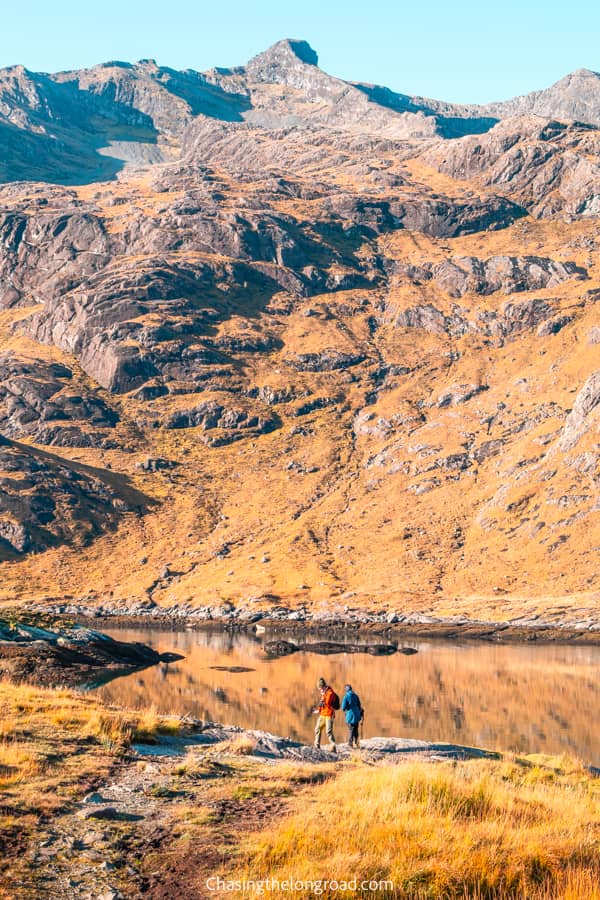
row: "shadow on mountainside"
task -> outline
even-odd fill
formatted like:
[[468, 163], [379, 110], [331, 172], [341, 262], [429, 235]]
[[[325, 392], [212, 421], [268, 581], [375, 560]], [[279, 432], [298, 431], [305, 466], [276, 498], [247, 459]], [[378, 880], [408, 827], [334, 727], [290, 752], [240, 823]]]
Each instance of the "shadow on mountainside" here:
[[134, 488], [127, 476], [65, 459], [35, 447], [2, 438], [0, 444], [0, 562], [15, 560], [25, 555], [42, 552], [48, 548], [63, 545], [85, 545], [102, 533], [117, 530], [126, 514], [140, 516], [156, 505], [156, 501]]
[[399, 113], [422, 113], [426, 116], [435, 118], [437, 123], [437, 130], [441, 137], [448, 139], [458, 138], [470, 134], [484, 134], [500, 121], [497, 117], [487, 116], [451, 116], [445, 115], [429, 105], [427, 100], [399, 94], [383, 86], [354, 83], [353, 86], [367, 95], [371, 101]]

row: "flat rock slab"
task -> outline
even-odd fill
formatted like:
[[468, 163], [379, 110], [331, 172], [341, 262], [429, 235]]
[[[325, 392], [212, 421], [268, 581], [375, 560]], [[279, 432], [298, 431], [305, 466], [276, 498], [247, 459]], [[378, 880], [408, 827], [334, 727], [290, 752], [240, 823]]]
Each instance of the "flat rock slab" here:
[[[339, 743], [335, 752], [327, 744], [319, 748], [263, 731], [253, 730], [190, 719], [189, 724], [195, 729], [195, 733], [176, 737], [160, 737], [157, 743], [151, 745], [135, 744], [132, 749], [141, 756], [162, 757], [183, 756], [194, 748], [209, 748], [220, 744], [229, 745], [240, 739], [247, 739], [254, 745], [251, 755], [268, 760], [295, 759], [315, 763], [349, 758], [357, 751], [350, 748], [347, 743]], [[374, 760], [398, 761], [416, 754], [432, 759], [498, 758], [498, 754], [487, 750], [442, 742], [431, 742], [414, 739], [390, 737], [372, 737], [360, 741], [361, 756]], [[340, 721], [336, 728], [344, 727]]]

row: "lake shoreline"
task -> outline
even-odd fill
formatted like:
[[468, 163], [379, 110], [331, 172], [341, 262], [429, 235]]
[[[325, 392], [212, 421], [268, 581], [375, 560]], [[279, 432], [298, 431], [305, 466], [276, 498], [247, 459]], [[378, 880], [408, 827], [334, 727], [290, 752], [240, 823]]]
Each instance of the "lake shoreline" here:
[[[130, 709], [152, 708], [163, 715], [173, 714], [218, 722], [228, 721], [245, 730], [269, 730], [304, 742], [311, 739], [314, 724], [306, 722], [318, 675], [329, 675], [335, 684], [354, 683], [368, 700], [370, 733], [391, 736], [399, 726], [410, 738], [436, 739], [441, 720], [455, 743], [478, 745], [503, 725], [489, 722], [490, 701], [511, 709], [511, 696], [522, 713], [520, 722], [530, 721], [531, 728], [522, 725], [494, 738], [496, 746], [532, 752], [548, 743], [553, 753], [559, 753], [571, 721], [568, 705], [542, 704], [536, 714], [529, 707], [529, 697], [553, 692], [553, 688], [541, 684], [537, 667], [541, 658], [552, 670], [552, 660], [585, 679], [585, 666], [598, 664], [598, 649], [591, 644], [478, 640], [385, 636], [369, 631], [330, 630], [324, 635], [315, 629], [260, 630], [250, 627], [224, 628], [222, 623], [205, 623], [194, 628], [161, 627], [155, 618], [150, 628], [141, 626], [140, 618], [98, 622], [52, 621], [48, 618], [17, 624], [14, 641], [0, 640], [0, 672], [7, 682], [51, 687], [70, 687], [80, 690], [99, 689], [105, 701]], [[273, 727], [269, 686], [273, 677], [288, 690], [290, 713]], [[589, 688], [572, 694], [573, 708], [586, 710], [595, 707]], [[379, 708], [379, 686], [390, 677], [404, 688], [385, 693], [384, 713]], [[571, 681], [552, 680], [555, 692], [574, 691]], [[480, 688], [474, 692], [470, 686], [475, 658]], [[575, 736], [585, 744], [588, 738], [585, 727]], [[289, 669], [287, 658], [299, 656]], [[516, 671], [522, 688], [514, 687]], [[484, 685], [485, 676], [491, 676], [492, 684]]]
[[[292, 636], [314, 636], [335, 640], [370, 640], [381, 639], [395, 641], [425, 639], [472, 640], [499, 643], [537, 643], [600, 646], [600, 618], [588, 615], [581, 619], [544, 619], [542, 615], [518, 616], [505, 620], [474, 619], [463, 615], [445, 617], [417, 612], [406, 613], [366, 610], [345, 610], [337, 609], [312, 611], [277, 605], [268, 609], [229, 605], [196, 607], [178, 604], [164, 608], [151, 602], [132, 606], [105, 604], [98, 606], [69, 600], [62, 602], [37, 602], [18, 605], [30, 614], [54, 618], [58, 621], [67, 619], [94, 627], [167, 629], [175, 631], [183, 630], [249, 632], [286, 634]], [[18, 615], [15, 604], [5, 603], [0, 606], [0, 613], [11, 609]]]
[[177, 654], [162, 654], [146, 644], [118, 640], [88, 627], [63, 625], [57, 618], [52, 622], [35, 623], [15, 616], [7, 620], [0, 618], [0, 678], [16, 684], [28, 684], [46, 687], [78, 687], [87, 682], [102, 682], [137, 672], [161, 662], [172, 662], [183, 658]]
[[[163, 651], [176, 651], [186, 658], [179, 663], [111, 682], [100, 690], [100, 696], [108, 702], [139, 709], [150, 703], [161, 713], [174, 712], [290, 736], [310, 742], [315, 725], [311, 710], [318, 698], [316, 683], [322, 676], [340, 693], [347, 682], [355, 686], [367, 711], [366, 735], [394, 735], [435, 740], [440, 733], [457, 743], [519, 751], [560, 753], [568, 749], [600, 765], [592, 725], [600, 694], [595, 674], [600, 663], [600, 646], [574, 643], [480, 640], [463, 638], [388, 636], [374, 634], [372, 630], [326, 632], [222, 627], [219, 623], [199, 628], [151, 628], [127, 620], [121, 628], [104, 621], [100, 627], [117, 640], [140, 641]], [[343, 716], [340, 735], [344, 734]]]
[[431, 621], [405, 621], [399, 622], [356, 621], [351, 619], [307, 617], [301, 621], [288, 618], [272, 618], [267, 615], [247, 618], [218, 617], [202, 618], [193, 614], [173, 614], [172, 609], [157, 612], [109, 613], [98, 614], [92, 611], [71, 613], [78, 621], [102, 623], [102, 627], [117, 628], [143, 627], [153, 629], [248, 632], [324, 638], [335, 640], [351, 639], [368, 641], [381, 638], [394, 641], [425, 639], [473, 640], [497, 643], [540, 643], [600, 646], [600, 624], [585, 628], [533, 619], [521, 622], [483, 622], [419, 616], [421, 620], [431, 618]]

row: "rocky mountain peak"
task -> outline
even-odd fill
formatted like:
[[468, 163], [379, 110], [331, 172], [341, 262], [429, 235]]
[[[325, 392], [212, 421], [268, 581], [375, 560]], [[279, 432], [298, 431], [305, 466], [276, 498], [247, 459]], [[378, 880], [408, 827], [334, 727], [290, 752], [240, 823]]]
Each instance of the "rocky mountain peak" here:
[[597, 126], [600, 125], [600, 75], [592, 70], [581, 68], [568, 74], [546, 89], [537, 91], [500, 103], [489, 105], [486, 110], [503, 118], [520, 115], [532, 114], [538, 116], [557, 119], [561, 121], [578, 121]]
[[293, 39], [283, 39], [251, 59], [245, 69], [256, 81], [292, 83], [299, 72], [303, 72], [306, 66], [316, 67], [318, 63], [318, 55], [306, 41]]
[[101, 63], [96, 66], [92, 67], [90, 71], [106, 69], [114, 69], [133, 70], [134, 67], [133, 64], [127, 61], [117, 60], [111, 60]]
[[5, 78], [6, 76], [21, 77], [27, 76], [30, 74], [24, 65], [17, 64], [5, 67], [0, 71]]
[[287, 38], [279, 41], [272, 45], [264, 51], [254, 57], [250, 62], [254, 63], [258, 62], [265, 63], [285, 64], [287, 62], [295, 62], [299, 61], [309, 65], [318, 65], [318, 55], [307, 41], [299, 39], [291, 39]]
[[551, 92], [557, 95], [564, 95], [580, 97], [585, 100], [589, 98], [590, 93], [593, 95], [597, 95], [600, 88], [600, 75], [592, 70], [584, 68], [579, 68], [569, 73], [562, 78], [545, 91], [539, 92], [542, 94]]
[[587, 68], [578, 68], [564, 77], [567, 79], [583, 79], [587, 78], [600, 79], [600, 73], [594, 71]]

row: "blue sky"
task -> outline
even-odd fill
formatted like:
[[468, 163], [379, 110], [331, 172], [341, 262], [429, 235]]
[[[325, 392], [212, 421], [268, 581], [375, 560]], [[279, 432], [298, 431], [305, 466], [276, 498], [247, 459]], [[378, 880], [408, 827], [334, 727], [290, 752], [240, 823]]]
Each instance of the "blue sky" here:
[[281, 37], [306, 38], [319, 54], [321, 67], [343, 78], [384, 84], [398, 91], [455, 101], [474, 102], [502, 99], [548, 85], [573, 69], [585, 67], [600, 71], [600, 4], [586, 0], [564, 2], [532, 0], [507, 0], [492, 7], [484, 0], [458, 0], [446, 3], [393, 0], [279, 0], [213, 0], [209, 4], [201, 0], [101, 0], [95, 3], [84, 0], [32, 0], [4, 5], [0, 41], [0, 66], [21, 63], [34, 70], [51, 71], [80, 67], [111, 59], [135, 60], [151, 56], [164, 66], [202, 68], [240, 64]]

